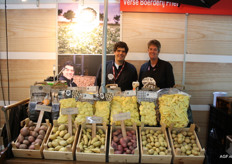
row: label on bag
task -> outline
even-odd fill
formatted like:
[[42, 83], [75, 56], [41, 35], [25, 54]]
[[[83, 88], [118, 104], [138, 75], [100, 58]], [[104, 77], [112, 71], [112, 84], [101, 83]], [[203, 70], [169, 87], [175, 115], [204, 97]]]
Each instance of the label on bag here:
[[52, 108], [53, 107], [49, 106], [37, 104], [35, 108], [35, 110], [43, 111], [50, 112], [51, 112]]
[[94, 98], [93, 94], [83, 94], [83, 99], [94, 99]]
[[149, 98], [156, 99], [157, 97], [157, 93], [155, 92], [149, 92], [145, 93], [145, 98]]
[[78, 114], [78, 108], [61, 108], [61, 114], [66, 115]]
[[119, 121], [126, 120], [131, 118], [131, 116], [130, 112], [125, 112], [127, 113], [121, 113], [113, 115], [113, 120], [115, 121]]
[[134, 90], [128, 90], [130, 91], [125, 91], [125, 96], [136, 96], [136, 91]]
[[88, 86], [86, 90], [90, 92], [96, 92], [97, 91], [97, 87], [95, 86]]
[[103, 122], [103, 118], [102, 117], [92, 116], [88, 116], [90, 117], [86, 117], [86, 123], [102, 123]]

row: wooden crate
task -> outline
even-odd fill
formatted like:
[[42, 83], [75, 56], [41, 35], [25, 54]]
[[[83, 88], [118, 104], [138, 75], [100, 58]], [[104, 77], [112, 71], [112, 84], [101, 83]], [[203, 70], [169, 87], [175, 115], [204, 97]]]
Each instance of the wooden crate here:
[[137, 127], [135, 125], [132, 127], [126, 127], [126, 130], [135, 130], [136, 132], [137, 147], [134, 152], [134, 154], [114, 154], [114, 150], [111, 145], [112, 135], [112, 133], [113, 131], [121, 128], [120, 126], [113, 126], [112, 124], [110, 132], [109, 147], [109, 154], [108, 159], [109, 157], [109, 162], [115, 162], [119, 163], [117, 162], [124, 163], [139, 163], [139, 151], [138, 136]]
[[[176, 164], [203, 164], [203, 163], [205, 156], [205, 151], [201, 146], [198, 138], [194, 129], [195, 129], [195, 124], [193, 124], [189, 127], [191, 128], [168, 128], [168, 133], [172, 150], [173, 156], [173, 163]], [[171, 130], [182, 131], [188, 131], [193, 132], [196, 138], [196, 142], [200, 151], [200, 155], [198, 156], [190, 156], [182, 155], [174, 149], [173, 138], [172, 140], [171, 134]]]
[[[14, 157], [32, 158], [44, 158], [43, 154], [44, 144], [47, 140], [50, 133], [52, 127], [50, 123], [49, 123], [46, 119], [47, 123], [43, 123], [40, 125], [47, 125], [48, 128], [42, 143], [41, 146], [35, 146], [35, 149], [37, 150], [24, 149], [20, 149], [16, 148], [16, 147], [15, 143], [17, 143], [17, 141], [16, 139], [16, 142], [13, 142], [12, 143], [12, 151], [14, 155]], [[36, 126], [36, 123], [33, 124]]]
[[227, 114], [232, 114], [232, 97], [217, 97], [216, 106], [218, 109], [222, 109], [227, 111], [229, 113]]
[[89, 125], [85, 125], [85, 127], [83, 126], [82, 125], [81, 130], [80, 132], [77, 146], [76, 151], [76, 161], [83, 161], [100, 162], [105, 162], [106, 160], [106, 150], [108, 134], [108, 127], [106, 126], [97, 126], [97, 129], [102, 129], [105, 133], [106, 137], [105, 138], [105, 148], [101, 150], [101, 153], [88, 153], [80, 152], [80, 150], [79, 146], [78, 146], [81, 140], [83, 128], [90, 128], [93, 126]]
[[[166, 127], [142, 127], [144, 128], [139, 127], [140, 140], [141, 156], [141, 163], [168, 163], [170, 164], [172, 159], [171, 148], [169, 144], [168, 136], [166, 131]], [[146, 151], [147, 150], [144, 150], [142, 145], [141, 130], [145, 130], [147, 129], [157, 131], [157, 130], [161, 130], [164, 134], [166, 136], [166, 140], [168, 147], [168, 154], [166, 155], [148, 155]]]
[[[74, 136], [74, 141], [70, 150], [66, 152], [52, 151], [48, 151], [48, 146], [47, 146], [49, 141], [49, 137], [48, 139], [46, 143], [44, 145], [44, 151], [43, 149], [44, 158], [47, 159], [64, 160], [74, 160], [75, 148], [76, 148], [78, 133], [79, 135], [79, 125], [76, 129], [76, 132]], [[52, 134], [52, 130], [53, 130], [54, 126], [53, 127], [49, 135], [50, 136]], [[60, 125], [62, 124], [58, 124], [58, 126]], [[68, 126], [67, 124], [64, 125]]]

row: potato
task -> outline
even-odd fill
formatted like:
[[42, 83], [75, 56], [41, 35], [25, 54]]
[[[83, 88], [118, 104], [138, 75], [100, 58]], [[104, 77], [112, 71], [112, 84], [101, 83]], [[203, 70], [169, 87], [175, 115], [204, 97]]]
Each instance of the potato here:
[[58, 129], [60, 131], [65, 130], [66, 126], [63, 124], [59, 126]]
[[43, 125], [38, 129], [43, 130], [46, 132], [47, 130], [47, 126]]
[[28, 127], [24, 127], [20, 130], [20, 134], [25, 137], [26, 136], [29, 134], [29, 128]]
[[72, 135], [70, 133], [66, 133], [63, 138], [66, 140]]
[[35, 138], [33, 136], [29, 136], [28, 139], [29, 142], [31, 143], [35, 141]]
[[42, 140], [38, 138], [35, 140], [35, 144], [36, 143], [40, 145], [42, 144]]
[[29, 121], [28, 126], [30, 127], [34, 125], [33, 121]]
[[19, 149], [27, 149], [27, 145], [25, 144], [20, 144], [19, 147]]
[[41, 129], [39, 132], [40, 135], [45, 136], [45, 131]]
[[74, 140], [74, 136], [72, 136], [68, 138], [67, 141], [68, 144], [72, 144]]
[[58, 127], [53, 127], [52, 132], [52, 133], [56, 133], [58, 131]]
[[116, 136], [113, 136], [113, 141], [117, 143], [119, 140], [120, 139]]
[[23, 144], [29, 145], [31, 143], [27, 140], [23, 140]]
[[20, 133], [17, 139], [18, 142], [21, 143], [23, 142], [24, 138], [25, 137], [21, 134]]
[[39, 132], [40, 128], [35, 128], [34, 130], [35, 132]]
[[15, 144], [18, 149], [20, 145], [20, 144], [21, 143], [17, 142]]
[[38, 135], [37, 139], [39, 139], [43, 140], [44, 138], [44, 136], [42, 135]]
[[31, 145], [30, 144], [29, 149], [34, 150], [35, 150], [35, 145]]

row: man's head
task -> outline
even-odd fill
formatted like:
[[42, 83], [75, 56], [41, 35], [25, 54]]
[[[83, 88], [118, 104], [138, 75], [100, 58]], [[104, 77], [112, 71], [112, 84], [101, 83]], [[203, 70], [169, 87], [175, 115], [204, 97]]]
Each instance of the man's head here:
[[148, 53], [151, 61], [152, 60], [157, 60], [158, 58], [159, 53], [161, 48], [161, 45], [159, 41], [157, 40], [150, 40], [148, 43]]
[[121, 41], [119, 42], [118, 42], [114, 45], [114, 49], [115, 61], [118, 65], [120, 63], [121, 65], [124, 61], [129, 49], [126, 43]]
[[63, 76], [70, 80], [73, 78], [75, 70], [74, 68], [74, 64], [72, 62], [68, 61], [64, 64], [65, 71], [64, 69], [63, 73]]

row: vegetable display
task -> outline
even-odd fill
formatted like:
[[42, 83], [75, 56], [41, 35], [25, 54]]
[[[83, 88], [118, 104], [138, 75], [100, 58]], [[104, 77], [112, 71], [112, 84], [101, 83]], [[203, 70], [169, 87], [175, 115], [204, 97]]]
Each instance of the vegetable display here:
[[155, 104], [152, 102], [146, 102], [142, 101], [140, 107], [139, 107], [141, 118], [141, 122], [145, 124], [146, 125], [153, 126], [157, 125], [156, 116]]
[[[71, 136], [70, 132], [69, 134], [68, 131], [68, 126], [64, 124], [62, 124], [58, 126], [53, 126], [52, 132], [50, 136], [49, 135], [49, 140], [47, 144], [48, 148], [47, 150], [50, 151], [60, 151], [64, 152], [66, 151], [70, 151], [71, 148], [74, 141], [74, 135]], [[76, 130], [77, 129], [73, 128], [73, 132], [75, 135]]]
[[95, 116], [102, 117], [103, 119], [103, 123], [104, 121], [107, 125], [109, 123], [109, 119], [110, 107], [110, 102], [108, 101], [96, 101], [95, 106], [95, 110], [96, 108], [95, 112]]
[[[65, 108], [74, 108], [76, 107], [76, 103], [75, 98], [67, 98], [69, 99], [64, 99], [60, 100], [60, 109]], [[62, 124], [62, 123], [64, 124], [68, 122], [68, 115], [62, 115], [61, 113], [61, 109], [60, 111], [60, 115], [57, 121], [58, 121], [58, 123]], [[74, 120], [75, 116], [75, 115], [73, 115], [72, 117]]]
[[159, 110], [161, 115], [160, 124], [166, 124], [168, 128], [169, 127], [173, 124], [173, 127], [185, 127], [187, 126], [189, 121], [188, 119], [187, 110], [189, 106], [189, 96], [181, 94], [169, 94], [171, 95], [166, 94], [159, 97]]
[[36, 146], [40, 146], [42, 143], [45, 137], [46, 131], [47, 133], [48, 127], [45, 125], [43, 125], [38, 128], [36, 128], [36, 127], [32, 121], [29, 121], [29, 122], [28, 126], [24, 126], [20, 131], [20, 133], [15, 144], [17, 149], [28, 149], [35, 150]]
[[121, 124], [120, 121], [114, 121], [113, 118], [114, 114], [116, 114], [130, 112], [131, 118], [132, 119], [129, 119], [125, 120], [125, 125], [128, 126], [132, 126], [135, 122], [138, 126], [142, 124], [141, 123], [139, 119], [139, 115], [137, 103], [137, 99], [136, 96], [130, 97], [125, 97], [115, 96], [112, 101], [111, 106], [111, 124], [114, 123], [116, 124], [114, 125], [119, 125]]
[[99, 128], [96, 132], [96, 135], [93, 139], [92, 136], [92, 130], [89, 128], [85, 128], [87, 129], [82, 129], [82, 135], [79, 143], [78, 146], [80, 148], [80, 152], [89, 153], [101, 153], [101, 149], [104, 149], [105, 147], [105, 140], [106, 136], [105, 131]]
[[78, 113], [75, 119], [75, 122], [79, 124], [81, 123], [85, 123], [86, 121], [86, 117], [89, 116], [93, 116], [93, 105], [91, 103], [87, 102], [78, 102], [80, 101], [76, 102], [76, 106], [78, 109]]
[[114, 154], [134, 154], [134, 152], [137, 147], [137, 143], [136, 134], [135, 130], [127, 130], [126, 132], [127, 136], [125, 138], [123, 137], [121, 129], [118, 129], [112, 133], [112, 140], [111, 145], [114, 150]]
[[195, 156], [199, 156], [200, 154], [200, 150], [198, 146], [196, 141], [196, 137], [193, 132], [189, 131], [180, 131], [172, 130], [171, 132], [171, 136], [173, 140], [173, 145], [175, 149], [175, 151], [177, 151], [181, 152], [181, 155]]
[[155, 131], [155, 130], [150, 129], [146, 129], [146, 130], [141, 131], [141, 135], [142, 147], [143, 150], [146, 150], [148, 155], [167, 155], [168, 153], [168, 143], [166, 141], [166, 137], [162, 131], [160, 130]]

